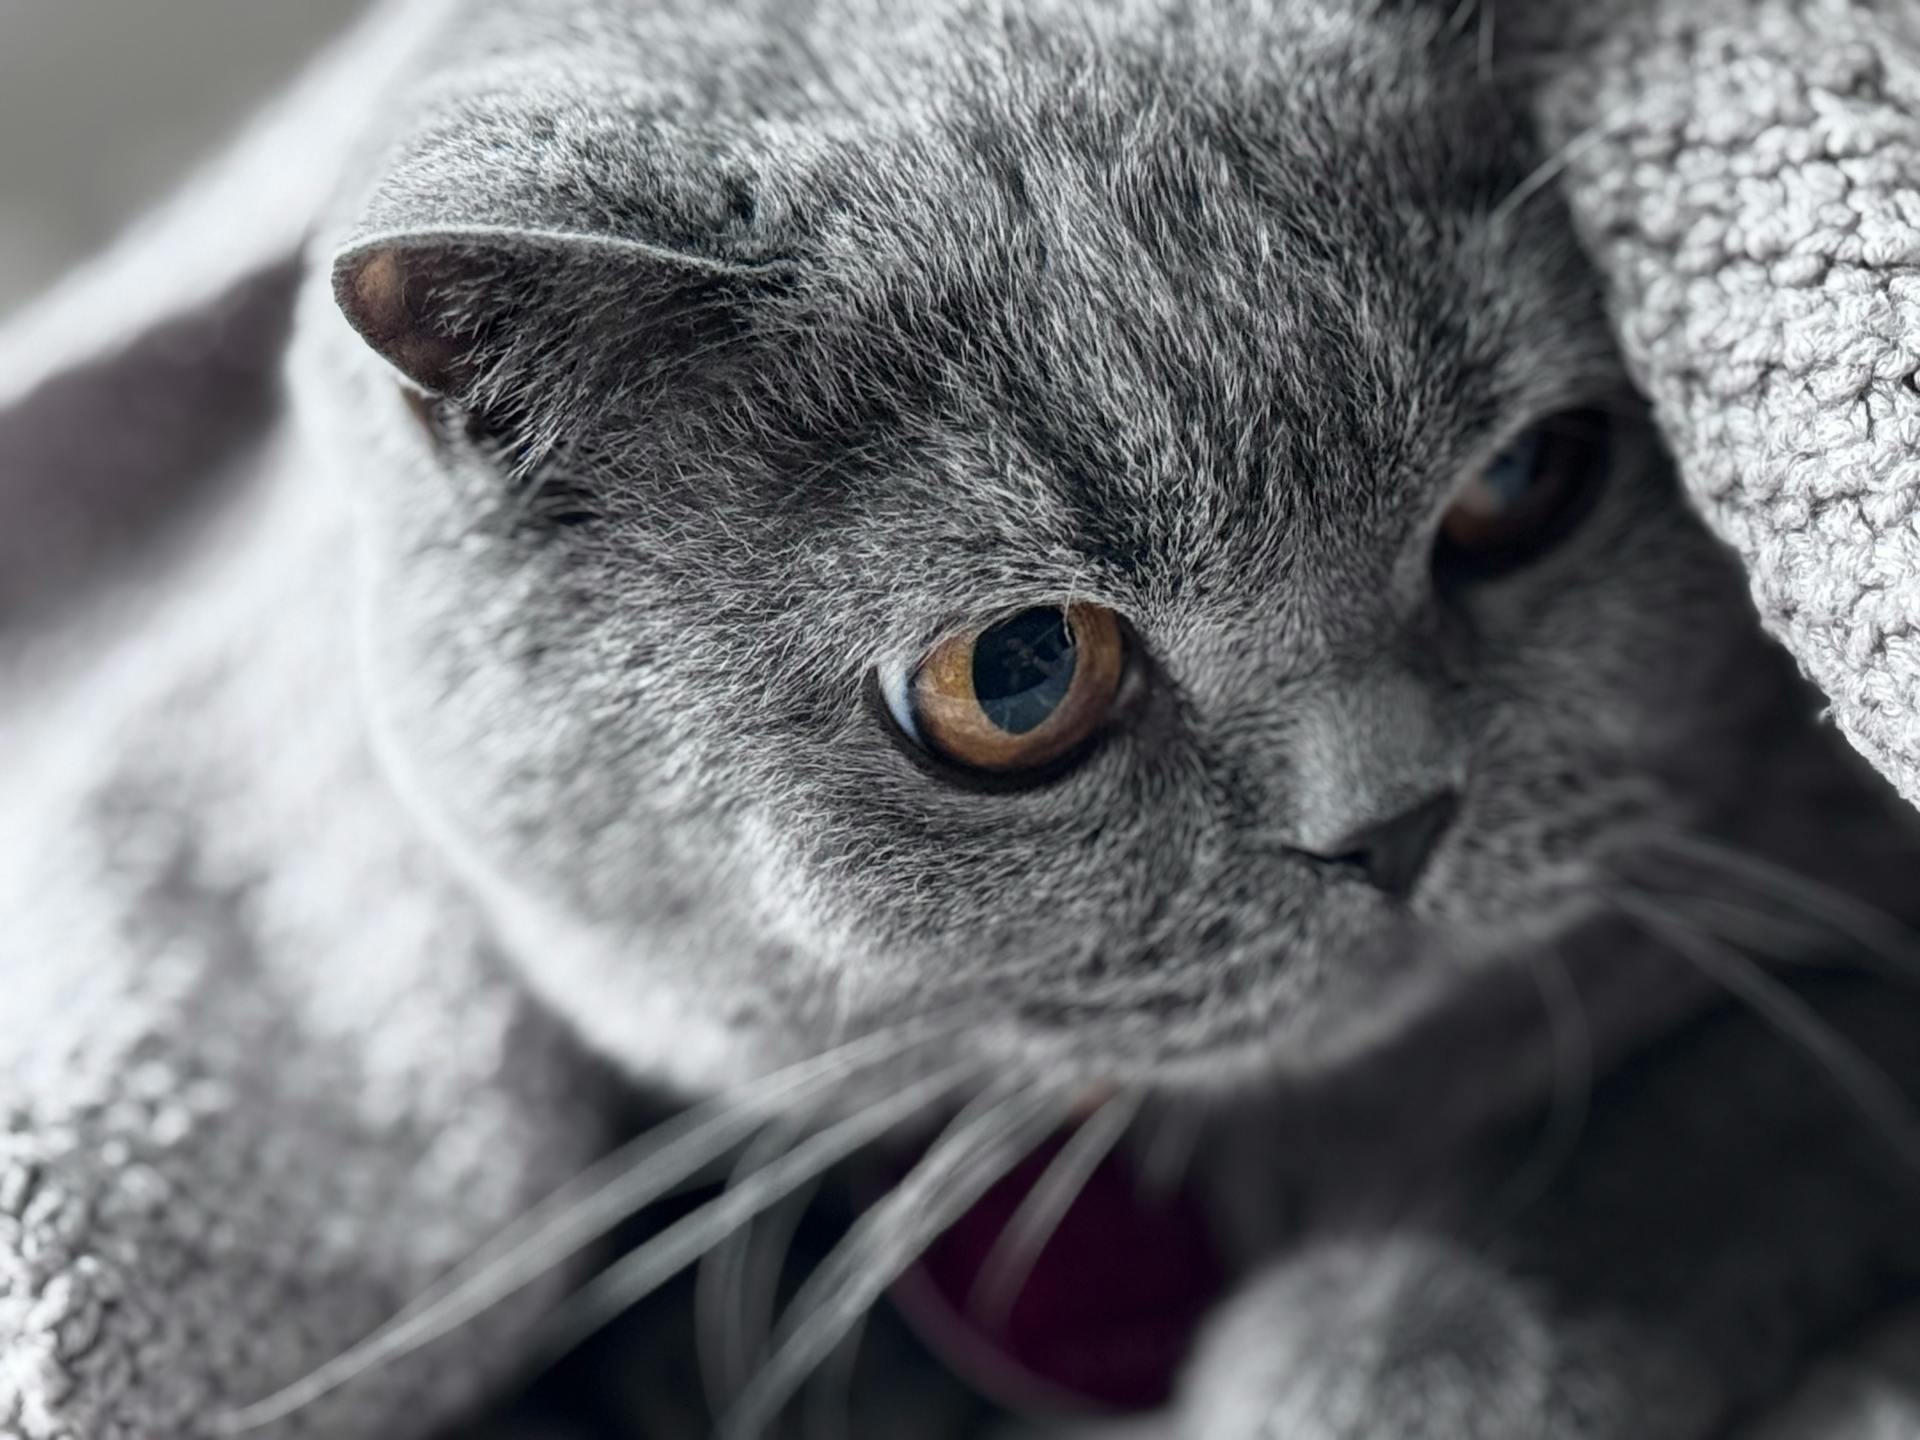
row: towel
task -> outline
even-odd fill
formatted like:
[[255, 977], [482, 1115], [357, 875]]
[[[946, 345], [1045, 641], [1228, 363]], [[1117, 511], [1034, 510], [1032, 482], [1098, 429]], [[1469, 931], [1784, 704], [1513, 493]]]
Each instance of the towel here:
[[[371, 97], [401, 82], [446, 0], [389, 0], [174, 203], [0, 334], [0, 1440], [159, 1440], [206, 1435], [223, 1412], [307, 1374], [400, 1307], [608, 1144], [612, 1084], [515, 981], [466, 896], [422, 847], [378, 775], [357, 720], [341, 567], [343, 520], [284, 428], [276, 378], [309, 221], [352, 160], [353, 121]], [[1613, 0], [1578, 8], [1582, 47], [1543, 84], [1539, 109], [1556, 157], [1541, 179], [1566, 197], [1611, 285], [1621, 342], [1703, 514], [1746, 561], [1763, 618], [1831, 698], [1835, 723], [1912, 799], [1920, 799], [1920, 458], [1920, 10], [1904, 0]], [[523, 1355], [547, 1294], [538, 1288], [476, 1324], [257, 1433], [410, 1439], [450, 1424]], [[1889, 1440], [1920, 1435], [1920, 1322], [1898, 1322], [1836, 1355], [1751, 1440]]]

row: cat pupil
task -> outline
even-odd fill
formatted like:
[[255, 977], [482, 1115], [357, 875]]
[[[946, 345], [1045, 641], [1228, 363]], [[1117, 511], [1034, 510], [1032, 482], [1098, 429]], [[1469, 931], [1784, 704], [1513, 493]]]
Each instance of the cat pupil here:
[[1538, 431], [1530, 431], [1500, 453], [1486, 473], [1483, 481], [1505, 507], [1510, 507], [1522, 498], [1535, 482], [1539, 444]]
[[1016, 735], [1027, 733], [1046, 723], [1069, 693], [1077, 662], [1076, 647], [1061, 610], [1034, 607], [981, 634], [974, 644], [971, 675], [977, 702], [988, 719], [1001, 730]]

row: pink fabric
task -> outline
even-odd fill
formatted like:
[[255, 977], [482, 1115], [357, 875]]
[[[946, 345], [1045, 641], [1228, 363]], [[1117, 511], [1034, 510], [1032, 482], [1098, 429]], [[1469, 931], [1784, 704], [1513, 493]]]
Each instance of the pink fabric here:
[[933, 1246], [895, 1292], [901, 1307], [929, 1344], [990, 1398], [1020, 1411], [1136, 1411], [1156, 1408], [1168, 1400], [1201, 1321], [1224, 1297], [1228, 1279], [1199, 1206], [1190, 1194], [1151, 1195], [1122, 1155], [1102, 1163], [1037, 1258], [1015, 1299], [998, 1314], [974, 1292], [1004, 1232], [1060, 1150], [1064, 1137], [1037, 1152], [992, 1190]]

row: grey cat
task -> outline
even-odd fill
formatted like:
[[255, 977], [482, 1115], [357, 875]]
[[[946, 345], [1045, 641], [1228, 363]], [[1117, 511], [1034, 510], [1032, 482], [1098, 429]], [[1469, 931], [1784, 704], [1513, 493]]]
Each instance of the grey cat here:
[[[1524, 103], [1552, 36], [1508, 35], [1492, 57], [1451, 5], [1246, 0], [889, 4], [466, 0], [385, 110], [301, 280], [289, 395], [340, 496], [286, 500], [278, 544], [352, 572], [352, 610], [307, 621], [354, 629], [366, 730], [393, 790], [542, 998], [631, 1077], [683, 1096], [722, 1092], [866, 1034], [913, 1036], [797, 1108], [815, 1123], [907, 1097], [924, 1125], [961, 1117], [808, 1293], [821, 1307], [740, 1400], [736, 1433], [750, 1433], [925, 1243], [1049, 1132], [1118, 1095], [1179, 1116], [1235, 1278], [1168, 1409], [1127, 1426], [1206, 1440], [1690, 1440], [1754, 1414], [1828, 1339], [1920, 1281], [1920, 1231], [1899, 1095], [1920, 1085], [1912, 999], [1859, 969], [1895, 921], [1916, 919], [1914, 823], [1833, 740], [1752, 617], [1738, 570], [1686, 508], [1614, 354], [1599, 286], [1537, 168]], [[1584, 1123], [1567, 1107], [1601, 1073]]]

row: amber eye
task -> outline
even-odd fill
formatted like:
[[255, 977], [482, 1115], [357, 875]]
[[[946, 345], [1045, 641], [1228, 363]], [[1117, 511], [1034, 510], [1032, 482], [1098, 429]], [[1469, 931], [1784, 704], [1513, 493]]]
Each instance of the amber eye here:
[[1458, 491], [1442, 519], [1435, 565], [1470, 576], [1501, 574], [1539, 557], [1571, 532], [1585, 516], [1605, 474], [1608, 450], [1606, 417], [1599, 412], [1581, 411], [1552, 416], [1529, 429], [1507, 446], [1486, 469]]
[[1126, 646], [1121, 626], [1113, 611], [1092, 604], [1029, 608], [987, 629], [943, 642], [900, 684], [881, 684], [899, 728], [928, 752], [965, 769], [1008, 775], [1042, 770], [1072, 755], [1096, 733], [1112, 713], [1125, 673]]

